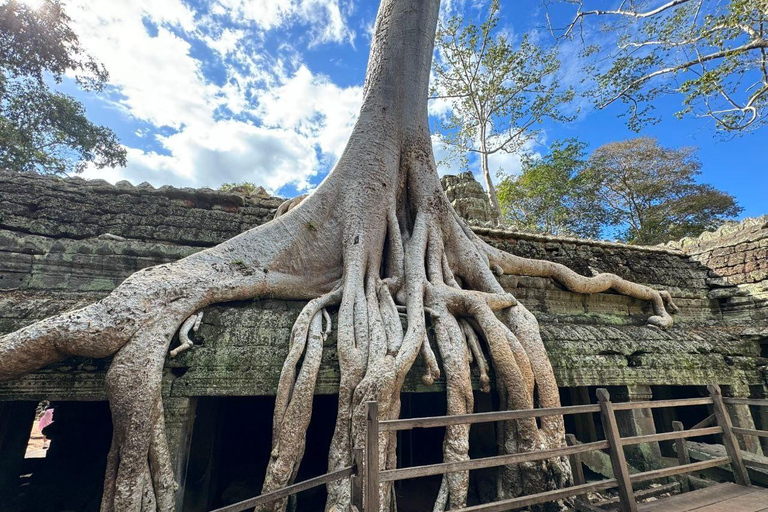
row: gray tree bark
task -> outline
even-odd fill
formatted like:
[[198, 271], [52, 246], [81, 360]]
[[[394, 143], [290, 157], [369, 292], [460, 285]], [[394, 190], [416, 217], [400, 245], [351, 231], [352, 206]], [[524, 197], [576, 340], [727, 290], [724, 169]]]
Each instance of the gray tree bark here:
[[[398, 418], [403, 380], [420, 353], [426, 363], [425, 383], [446, 373], [448, 414], [468, 413], [474, 409], [469, 367], [478, 365], [484, 392], [489, 390], [488, 367], [494, 366], [502, 407], [512, 409], [559, 406], [558, 388], [533, 315], [500, 287], [495, 274], [504, 273], [552, 277], [578, 293], [594, 293], [610, 289], [653, 302], [656, 313], [648, 322], [664, 327], [671, 324], [669, 295], [604, 274], [587, 279], [556, 263], [521, 258], [504, 253], [482, 242], [455, 213], [441, 189], [432, 152], [427, 115], [428, 84], [439, 0], [382, 0], [375, 26], [360, 116], [339, 163], [311, 196], [284, 206], [275, 220], [185, 259], [136, 272], [105, 298], [93, 305], [39, 322], [0, 338], [0, 379], [13, 379], [67, 356], [115, 357], [107, 375], [107, 392], [113, 416], [114, 434], [108, 461], [102, 512], [172, 511], [175, 485], [164, 430], [160, 386], [162, 369], [172, 337], [181, 326], [185, 335], [195, 322], [189, 319], [208, 304], [264, 297], [309, 300], [296, 322], [276, 396], [272, 449], [264, 492], [292, 483], [300, 464], [324, 339], [331, 327], [327, 308], [338, 307], [338, 352], [341, 376], [336, 427], [329, 455], [330, 471], [350, 464], [352, 447], [363, 445], [366, 400], [378, 400], [381, 419]], [[570, 478], [566, 459], [506, 467], [499, 478], [499, 495], [504, 496], [559, 487]], [[539, 426], [531, 419], [506, 424], [500, 435], [502, 450], [507, 452], [564, 446], [563, 418], [547, 417]], [[463, 508], [467, 499], [468, 473], [447, 475], [434, 510]], [[450, 427], [444, 436], [445, 461], [468, 460], [468, 427]], [[348, 481], [329, 486], [328, 511], [350, 510], [350, 486]], [[382, 434], [379, 445], [382, 469], [396, 467], [395, 436]], [[444, 364], [439, 367], [427, 334], [427, 314]], [[391, 484], [381, 484], [380, 497], [384, 509], [391, 507]], [[407, 330], [403, 334], [399, 313], [407, 316]], [[266, 508], [281, 510], [285, 502]]]
[[480, 151], [481, 165], [481, 169], [486, 186], [486, 191], [492, 211], [493, 211], [498, 223], [502, 225], [505, 224], [498, 200], [489, 165], [489, 161], [488, 150], [486, 142], [486, 133], [484, 128], [481, 128], [481, 147]]

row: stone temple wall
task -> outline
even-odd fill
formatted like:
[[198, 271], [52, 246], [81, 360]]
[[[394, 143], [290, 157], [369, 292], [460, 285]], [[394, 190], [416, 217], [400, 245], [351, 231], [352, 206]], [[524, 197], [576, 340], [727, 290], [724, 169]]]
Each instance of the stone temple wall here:
[[[524, 234], [478, 226], [475, 231], [495, 245], [522, 256], [560, 262], [587, 276], [604, 271], [670, 291], [681, 309], [674, 328], [664, 331], [644, 325], [650, 311], [649, 304], [611, 293], [588, 296], [571, 293], [549, 279], [503, 275], [501, 283], [535, 313], [561, 386], [634, 385], [702, 385], [713, 382], [729, 385], [756, 386], [765, 382], [761, 367], [761, 337], [755, 335], [752, 327], [724, 321], [723, 299], [712, 296], [712, 269], [674, 247], [633, 247], [620, 244]], [[2, 173], [0, 183], [0, 332], [9, 332], [44, 317], [98, 300], [133, 272], [141, 268], [181, 258], [269, 220], [281, 200], [263, 194], [247, 197], [214, 191], [126, 184]], [[254, 301], [210, 306], [193, 349], [168, 363], [166, 394], [172, 396], [270, 395], [274, 392], [291, 326], [301, 307], [301, 302]], [[27, 399], [103, 399], [103, 373], [107, 362], [75, 359], [58, 363], [16, 382], [0, 384], [0, 400]], [[339, 379], [333, 339], [329, 340], [317, 392], [334, 393]], [[440, 381], [427, 390], [421, 383], [417, 366], [405, 389], [417, 391], [440, 390], [444, 384]]]
[[[589, 403], [595, 386], [608, 386], [618, 401], [693, 396], [709, 383], [722, 384], [727, 395], [766, 396], [766, 326], [764, 221], [748, 221], [699, 238], [663, 247], [637, 247], [613, 243], [525, 234], [494, 228], [481, 187], [466, 174], [442, 180], [456, 211], [469, 218], [474, 230], [492, 244], [517, 255], [562, 263], [584, 275], [608, 272], [670, 292], [680, 309], [673, 328], [661, 330], [645, 324], [651, 310], [647, 303], [612, 293], [589, 295], [573, 294], [549, 279], [502, 275], [501, 284], [535, 314], [565, 403]], [[129, 184], [0, 172], [0, 335], [52, 315], [100, 300], [135, 270], [182, 258], [270, 220], [282, 200], [260, 192], [249, 196], [213, 191]], [[213, 472], [230, 466], [215, 454], [224, 434], [213, 434], [235, 418], [214, 412], [243, 396], [264, 405], [275, 391], [293, 323], [304, 302], [255, 300], [209, 306], [193, 348], [165, 364], [163, 387], [166, 428], [178, 482], [193, 482], [180, 494], [177, 510], [211, 510]], [[0, 383], [0, 501], [16, 495], [21, 474], [43, 475], [22, 459], [37, 401], [52, 400], [62, 415], [102, 419], [74, 423], [62, 435], [83, 438], [69, 448], [94, 451], [94, 442], [81, 430], [86, 427], [108, 440], [109, 427], [105, 424], [104, 377], [109, 361], [72, 357], [12, 382]], [[327, 340], [315, 393], [328, 405], [315, 414], [334, 415], [333, 401], [339, 378], [334, 335]], [[676, 413], [656, 419], [648, 408], [621, 419], [622, 435], [653, 434], [658, 423], [667, 432]], [[403, 389], [410, 393], [444, 390], [442, 379], [429, 388], [421, 382], [422, 363], [418, 360]], [[768, 417], [753, 417], [748, 406], [732, 406], [736, 426], [768, 428]], [[656, 467], [659, 451], [652, 448], [626, 453], [636, 468]], [[596, 440], [596, 427], [588, 416], [569, 426], [581, 441]], [[62, 476], [72, 472], [70, 456], [60, 456], [48, 470]], [[263, 428], [272, 410], [267, 405], [257, 422]], [[102, 476], [97, 467], [89, 481], [97, 489]], [[254, 496], [261, 487], [253, 481], [243, 497]], [[759, 453], [761, 445], [746, 439], [744, 448]], [[478, 395], [478, 407], [490, 407], [491, 400]], [[677, 416], [691, 427], [695, 417]], [[409, 394], [404, 403], [427, 395]], [[268, 456], [268, 436], [262, 442]], [[94, 464], [104, 461], [94, 452]], [[73, 488], [62, 480], [60, 489]]]
[[710, 288], [709, 296], [719, 301], [724, 317], [730, 323], [747, 324], [752, 326], [754, 331], [768, 334], [768, 216], [747, 219], [741, 222], [730, 222], [712, 232], [706, 232], [695, 238], [686, 238], [677, 242], [666, 244], [667, 247], [681, 250], [690, 256], [691, 260], [698, 262], [708, 268], [707, 284]]

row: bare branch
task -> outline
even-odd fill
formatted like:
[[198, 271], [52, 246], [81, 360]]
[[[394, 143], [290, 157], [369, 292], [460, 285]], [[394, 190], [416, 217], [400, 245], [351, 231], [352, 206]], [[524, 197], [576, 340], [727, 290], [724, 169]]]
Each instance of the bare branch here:
[[437, 95], [428, 97], [428, 100], [442, 99], [446, 99], [463, 98], [469, 97], [472, 95], [469, 93], [464, 93], [466, 94], [444, 95]]
[[640, 19], [653, 17], [667, 10], [692, 1], [693, 0], [673, 0], [651, 11], [641, 12], [621, 9], [615, 10], [597, 10], [583, 11], [579, 10], [572, 21], [565, 30], [563, 37], [568, 37], [575, 26], [581, 22], [587, 16], [613, 15], [629, 17]]

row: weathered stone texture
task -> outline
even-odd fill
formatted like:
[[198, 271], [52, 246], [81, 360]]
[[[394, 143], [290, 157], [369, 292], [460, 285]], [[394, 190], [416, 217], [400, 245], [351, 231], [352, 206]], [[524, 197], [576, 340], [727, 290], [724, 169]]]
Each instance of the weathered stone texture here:
[[176, 188], [168, 186], [157, 189], [146, 183], [134, 186], [127, 182], [121, 182], [114, 186], [102, 180], [64, 179], [58, 177], [4, 172], [0, 171], [0, 196], [2, 203], [0, 210], [0, 229], [55, 238], [85, 239], [107, 234], [130, 239], [203, 247], [211, 246], [271, 219], [282, 199], [263, 195], [248, 197], [206, 189]]
[[749, 323], [759, 331], [768, 329], [768, 215], [737, 222], [728, 223], [713, 232], [706, 232], [696, 238], [686, 238], [678, 242], [667, 244], [667, 247], [679, 249], [708, 269], [707, 283], [711, 289], [709, 296], [718, 301], [725, 317], [732, 323]]
[[768, 278], [768, 215], [755, 218], [750, 218], [738, 223], [728, 223], [713, 232], [706, 232], [696, 238], [685, 238], [678, 242], [666, 244], [667, 247], [678, 248], [710, 269], [710, 283], [715, 286], [742, 285], [762, 282]]
[[[753, 299], [749, 295], [729, 297], [729, 302], [712, 295], [710, 268], [676, 248], [644, 248], [612, 243], [540, 236], [479, 227], [474, 229], [493, 244], [520, 256], [558, 261], [585, 275], [608, 272], [671, 291], [681, 309], [674, 328], [664, 331], [644, 325], [650, 310], [648, 303], [611, 293], [587, 296], [568, 292], [552, 280], [519, 276], [503, 276], [501, 283], [536, 313], [559, 383], [563, 386], [622, 385], [701, 385], [709, 383], [761, 385], [760, 343], [766, 336], [754, 332], [755, 327], [723, 321], [723, 314], [741, 298]], [[39, 319], [98, 300], [136, 270], [183, 257], [270, 219], [281, 200], [261, 195], [248, 198], [212, 191], [129, 185], [0, 173], [0, 333], [9, 332]], [[255, 301], [217, 305], [207, 308], [203, 325], [195, 337], [196, 346], [176, 360], [168, 360], [164, 392], [169, 397], [273, 394], [293, 322], [302, 306], [301, 302]], [[70, 358], [15, 382], [0, 384], [0, 399], [103, 399], [103, 375], [109, 361]], [[334, 393], [339, 379], [334, 337], [327, 342], [317, 390], [321, 393]], [[406, 390], [427, 390], [420, 380], [419, 362], [406, 382]], [[444, 386], [440, 380], [430, 391]]]
[[616, 243], [539, 235], [479, 227], [474, 230], [495, 246], [514, 254], [528, 258], [543, 259], [560, 263], [583, 275], [591, 276], [603, 272], [615, 273], [621, 277], [667, 290], [675, 296], [705, 298], [708, 290], [707, 281], [708, 269], [695, 261], [691, 261], [685, 254], [675, 250], [652, 247], [632, 246]]
[[487, 195], [480, 184], [475, 179], [471, 172], [465, 172], [457, 175], [446, 175], [441, 178], [441, 183], [446, 194], [456, 212], [469, 222], [476, 225], [497, 225], [497, 215], [492, 209]]

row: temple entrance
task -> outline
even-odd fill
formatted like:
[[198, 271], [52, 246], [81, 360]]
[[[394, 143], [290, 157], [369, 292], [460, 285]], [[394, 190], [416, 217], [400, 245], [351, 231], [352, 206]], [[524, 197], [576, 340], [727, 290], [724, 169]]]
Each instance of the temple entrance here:
[[40, 417], [43, 412], [36, 402], [10, 402], [2, 404], [0, 412], [1, 429], [0, 441], [3, 458], [0, 492], [0, 509], [4, 512], [61, 512], [65, 511], [98, 512], [100, 504], [106, 460], [111, 440], [112, 428], [109, 408], [106, 402], [73, 401], [69, 402], [49, 402], [54, 422], [44, 425], [45, 440], [40, 431]]
[[[184, 512], [203, 512], [260, 495], [271, 449], [272, 423], [275, 398], [271, 396], [252, 397], [199, 398], [197, 407], [186, 478], [183, 508]], [[334, 428], [338, 403], [336, 395], [315, 395], [312, 417], [307, 434], [306, 452], [298, 473], [297, 482], [327, 473], [327, 459]], [[310, 512], [322, 512], [326, 497], [325, 487], [302, 492], [297, 497], [299, 510]]]

